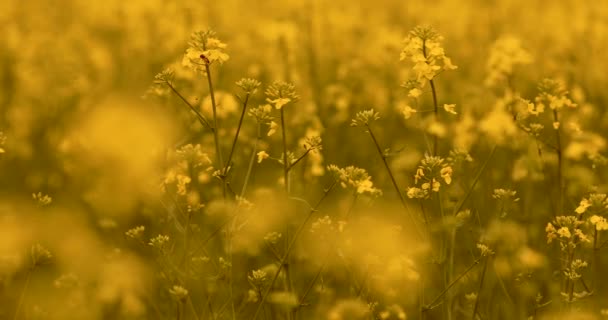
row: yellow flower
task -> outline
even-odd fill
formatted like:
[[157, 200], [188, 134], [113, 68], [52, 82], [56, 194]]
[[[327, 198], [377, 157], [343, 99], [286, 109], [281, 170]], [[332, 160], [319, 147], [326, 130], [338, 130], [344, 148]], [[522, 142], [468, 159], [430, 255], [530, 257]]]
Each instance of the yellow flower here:
[[576, 208], [575, 212], [579, 214], [583, 214], [591, 205], [591, 203], [586, 199], [582, 199], [579, 204], [580, 205]]
[[590, 216], [589, 220], [595, 227], [598, 231], [604, 230], [608, 230], [608, 222], [604, 217], [600, 217], [600, 216], [595, 215], [591, 217]]
[[409, 89], [408, 95], [409, 97], [414, 98], [418, 98], [422, 93], [422, 91], [418, 88], [414, 88], [410, 90]]
[[278, 109], [280, 109], [285, 105], [292, 101], [291, 100], [290, 98], [279, 98], [275, 99], [268, 99], [267, 101], [270, 103], [274, 104], [275, 108]]
[[444, 110], [448, 112], [453, 114], [457, 114], [456, 110], [455, 112], [455, 106], [457, 105], [453, 104], [444, 104], [443, 109], [444, 107]]
[[412, 114], [416, 113], [417, 111], [417, 110], [412, 108], [411, 106], [407, 105], [406, 105], [402, 107], [401, 112], [403, 115], [405, 119], [407, 119], [411, 118]]
[[276, 122], [272, 121], [271, 121], [269, 125], [269, 130], [267, 134], [267, 136], [272, 136], [277, 131], [278, 125]]
[[265, 151], [261, 151], [257, 153], [257, 162], [260, 163], [265, 159], [269, 158], [269, 154]]
[[569, 229], [566, 227], [561, 227], [561, 228], [557, 230], [557, 234], [561, 237], [565, 238], [569, 238], [571, 237], [571, 233]]
[[451, 175], [452, 177], [453, 170], [451, 166], [445, 166], [447, 167], [443, 167], [440, 171], [441, 177], [444, 179], [445, 183], [449, 185], [450, 184], [452, 180]]
[[435, 192], [439, 192], [440, 186], [440, 182], [436, 181], [438, 180], [433, 179], [432, 182], [432, 190]]

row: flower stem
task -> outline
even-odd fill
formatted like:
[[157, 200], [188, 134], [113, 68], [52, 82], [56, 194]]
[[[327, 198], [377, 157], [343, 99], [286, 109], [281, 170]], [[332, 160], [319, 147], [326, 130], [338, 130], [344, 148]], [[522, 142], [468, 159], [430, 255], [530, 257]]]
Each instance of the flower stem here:
[[451, 289], [454, 285], [477, 265], [478, 265], [482, 258], [479, 258], [473, 262], [465, 271], [458, 276], [437, 296], [427, 305], [423, 307], [423, 311], [425, 312], [432, 309], [436, 307], [436, 303]]
[[[436, 123], [438, 120], [438, 106], [436, 90], [435, 85], [433, 79], [430, 79], [429, 81], [432, 93], [433, 103], [433, 107], [434, 119]], [[433, 134], [433, 156], [437, 156], [438, 152], [438, 136], [435, 134]], [[422, 49], [423, 55], [425, 59], [427, 58], [426, 47], [426, 40], [423, 40], [422, 47]]]
[[280, 111], [281, 123], [282, 133], [283, 155], [284, 178], [285, 191], [288, 196], [289, 196], [289, 172], [290, 166], [288, 162], [287, 150], [286, 133], [285, 123], [284, 108], [281, 108]]
[[18, 302], [13, 319], [13, 320], [17, 320], [19, 315], [26, 292], [28, 288], [32, 272], [33, 272], [34, 267], [33, 266], [29, 268], [28, 269], [24, 285], [19, 299]]
[[[435, 122], [438, 122], [438, 105], [436, 91], [435, 87], [434, 82], [433, 80], [429, 80], [430, 85], [432, 93], [433, 103], [433, 108], [434, 118]], [[438, 136], [435, 134], [433, 134], [433, 156], [437, 156], [438, 152]]]
[[251, 95], [247, 94], [243, 103], [243, 106], [236, 132], [233, 141], [227, 160], [223, 170], [223, 174], [224, 178], [226, 177], [227, 173], [228, 170], [231, 165], [232, 158], [235, 150], [239, 135], [242, 126], [243, 120], [246, 112], [248, 101], [250, 96]]
[[476, 297], [472, 315], [472, 319], [474, 320], [477, 313], [478, 308], [479, 304], [479, 299], [483, 285], [487, 269], [487, 268], [489, 257], [485, 257], [484, 264], [482, 272]]
[[[218, 127], [217, 114], [217, 107], [210, 70], [209, 64], [205, 64], [205, 71], [208, 83], [209, 92], [211, 100], [212, 105], [213, 119], [213, 130], [214, 138], [216, 153], [216, 157], [218, 166], [223, 166], [222, 154], [219, 139]], [[222, 178], [223, 196], [225, 200], [227, 193], [227, 189], [226, 182], [224, 178]]]
[[559, 216], [562, 215], [564, 203], [564, 196], [565, 186], [563, 180], [563, 160], [562, 149], [561, 136], [558, 113], [556, 109], [554, 109], [553, 112], [554, 123], [557, 123], [557, 128], [555, 128], [556, 142], [556, 150], [558, 161], [557, 167], [558, 201], [557, 215]]
[[208, 120], [186, 99], [181, 94], [170, 82], [166, 82], [167, 86], [171, 89], [173, 93], [179, 97], [190, 109], [193, 112], [197, 115], [197, 118], [202, 125], [212, 131], [215, 131], [213, 127], [209, 124]]
[[404, 208], [410, 217], [418, 234], [419, 238], [423, 238], [423, 237], [417, 225], [416, 220], [408, 206], [403, 195], [400, 190], [395, 178], [386, 159], [386, 157], [382, 150], [379, 143], [376, 138], [371, 127], [366, 123], [366, 127], [380, 156], [388, 174], [390, 178], [394, 188], [397, 193], [401, 203]]

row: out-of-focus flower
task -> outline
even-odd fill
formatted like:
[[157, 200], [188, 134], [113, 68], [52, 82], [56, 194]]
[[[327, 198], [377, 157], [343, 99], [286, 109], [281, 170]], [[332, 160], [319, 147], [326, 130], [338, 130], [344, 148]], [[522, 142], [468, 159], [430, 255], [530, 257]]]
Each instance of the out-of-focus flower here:
[[265, 151], [261, 151], [257, 153], [257, 162], [260, 163], [265, 159], [269, 158], [269, 154]]
[[485, 80], [485, 85], [492, 87], [507, 81], [509, 77], [513, 74], [514, 68], [519, 65], [525, 65], [532, 62], [532, 56], [523, 47], [519, 38], [513, 36], [507, 35], [501, 37], [494, 42], [490, 50], [490, 55], [486, 67], [488, 73]]
[[40, 192], [32, 194], [32, 198], [41, 206], [47, 206], [51, 204], [52, 202], [52, 198], [48, 195], [43, 194]]
[[457, 114], [457, 112], [455, 110], [455, 104], [444, 104], [443, 109], [449, 113], [453, 114]]
[[188, 290], [187, 290], [183, 287], [179, 285], [174, 285], [170, 290], [169, 288], [169, 292], [173, 298], [177, 300], [182, 302], [186, 300], [188, 296]]

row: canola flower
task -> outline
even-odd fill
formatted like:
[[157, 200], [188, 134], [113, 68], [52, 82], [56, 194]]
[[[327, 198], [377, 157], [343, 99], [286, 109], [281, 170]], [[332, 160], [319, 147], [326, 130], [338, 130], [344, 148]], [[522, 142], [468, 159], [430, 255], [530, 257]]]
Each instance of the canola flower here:
[[[0, 52], [0, 180], [0, 289], [0, 319], [65, 318], [290, 319], [464, 319], [600, 317], [606, 315], [604, 281], [607, 217], [605, 137], [603, 109], [606, 59], [605, 4], [567, 1], [552, 4], [544, 16], [529, 14], [538, 3], [515, 0], [487, 4], [440, 1], [419, 5], [413, 2], [348, 4], [340, 0], [316, 5], [218, 2], [214, 4], [148, 1], [116, 2], [85, 6], [70, 0], [57, 7], [9, 2], [0, 5], [5, 45]], [[401, 22], [428, 20], [430, 14], [448, 40], [429, 27], [417, 27], [404, 37]], [[212, 21], [223, 36], [205, 30], [188, 35], [206, 21]], [[425, 222], [429, 236], [413, 240], [417, 223]], [[139, 99], [144, 77], [155, 78], [144, 99]], [[349, 124], [360, 128], [372, 141], [365, 144]], [[112, 108], [130, 111], [115, 117]], [[343, 168], [326, 163], [357, 164]], [[99, 103], [106, 96], [113, 96], [111, 103]], [[63, 34], [51, 42], [47, 34]]]

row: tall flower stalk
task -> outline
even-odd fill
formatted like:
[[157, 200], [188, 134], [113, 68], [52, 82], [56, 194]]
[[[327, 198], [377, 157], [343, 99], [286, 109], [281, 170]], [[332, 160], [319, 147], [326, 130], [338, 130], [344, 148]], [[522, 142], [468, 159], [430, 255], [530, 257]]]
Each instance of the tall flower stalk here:
[[[452, 70], [458, 67], [453, 65], [450, 58], [446, 56], [440, 41], [444, 39], [433, 28], [426, 26], [418, 26], [412, 30], [404, 41], [405, 45], [400, 57], [402, 61], [408, 59], [414, 64], [412, 70], [415, 74], [415, 78], [408, 81], [403, 85], [409, 90], [409, 96], [417, 98], [420, 94], [427, 82], [431, 89], [433, 104], [433, 122], [429, 129], [433, 137], [433, 141], [431, 149], [432, 155], [436, 156], [438, 153], [439, 124], [439, 107], [434, 79], [437, 75], [446, 70]], [[455, 112], [447, 107], [446, 111], [454, 113]]]
[[206, 31], [199, 31], [194, 33], [189, 44], [190, 46], [187, 50], [182, 61], [183, 65], [201, 73], [206, 77], [211, 102], [213, 119], [212, 124], [213, 131], [217, 165], [220, 166], [220, 173], [222, 182], [223, 196], [226, 199], [227, 191], [227, 183], [222, 174], [222, 166], [224, 165], [219, 137], [217, 110], [217, 106], [212, 78], [210, 68], [212, 64], [216, 63], [222, 64], [229, 59], [229, 55], [224, 50], [227, 45], [216, 38], [216, 33], [210, 29]]

